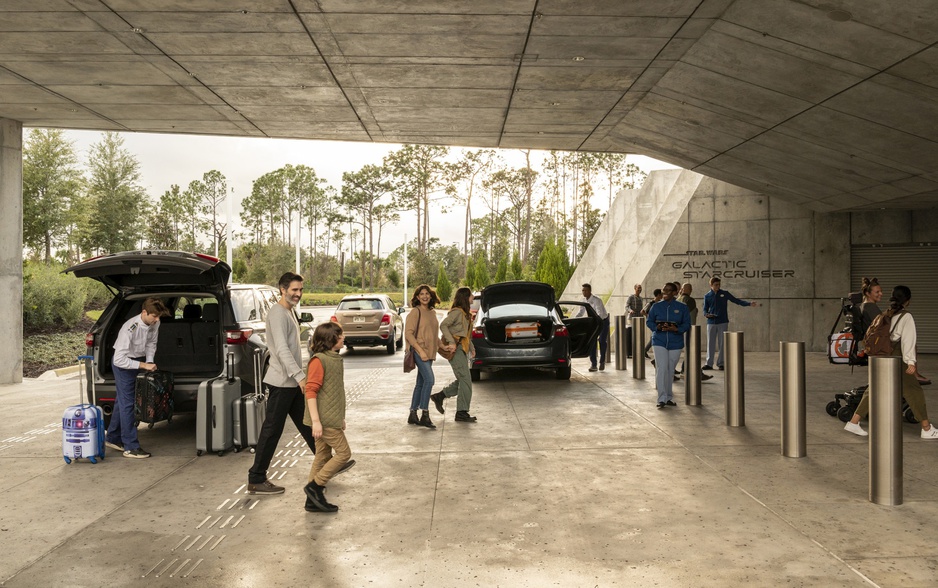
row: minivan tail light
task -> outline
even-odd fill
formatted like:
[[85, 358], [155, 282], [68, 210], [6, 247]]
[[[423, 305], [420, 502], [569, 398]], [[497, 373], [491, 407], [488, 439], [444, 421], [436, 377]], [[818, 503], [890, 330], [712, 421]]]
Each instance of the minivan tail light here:
[[567, 328], [564, 324], [559, 326], [555, 326], [554, 335], [558, 337], [568, 337], [569, 333]]
[[253, 329], [241, 329], [237, 330], [226, 330], [226, 343], [230, 345], [237, 345], [246, 344], [253, 333]]
[[480, 339], [484, 338], [484, 335], [482, 327], [475, 327], [472, 332], [471, 337], [471, 338], [476, 339]]
[[95, 336], [93, 333], [87, 333], [85, 339], [85, 343], [87, 347], [92, 347], [94, 346], [94, 342]]
[[381, 320], [381, 325], [390, 325], [391, 321], [391, 316], [388, 314], [384, 314]]

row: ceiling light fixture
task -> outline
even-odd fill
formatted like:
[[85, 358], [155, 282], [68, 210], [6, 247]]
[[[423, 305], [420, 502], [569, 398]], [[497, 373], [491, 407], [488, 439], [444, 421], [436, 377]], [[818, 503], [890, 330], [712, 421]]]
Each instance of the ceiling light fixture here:
[[572, 60], [577, 62], [584, 61], [585, 58], [582, 56], [576, 56], [572, 58]]
[[132, 30], [132, 32], [139, 34], [145, 33], [144, 32], [144, 30], [142, 28], [138, 27], [133, 27]]

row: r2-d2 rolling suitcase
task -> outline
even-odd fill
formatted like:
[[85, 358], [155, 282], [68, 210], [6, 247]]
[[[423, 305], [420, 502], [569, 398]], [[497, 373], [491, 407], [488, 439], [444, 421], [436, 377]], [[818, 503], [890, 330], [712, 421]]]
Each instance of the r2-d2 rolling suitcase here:
[[[73, 460], [85, 458], [94, 463], [105, 457], [105, 433], [103, 413], [100, 407], [84, 403], [84, 395], [82, 382], [86, 376], [82, 373], [79, 378], [80, 403], [67, 408], [63, 415], [63, 458], [68, 465]], [[78, 362], [93, 361], [93, 356], [78, 356]], [[91, 385], [94, 385], [93, 365], [91, 375]]]

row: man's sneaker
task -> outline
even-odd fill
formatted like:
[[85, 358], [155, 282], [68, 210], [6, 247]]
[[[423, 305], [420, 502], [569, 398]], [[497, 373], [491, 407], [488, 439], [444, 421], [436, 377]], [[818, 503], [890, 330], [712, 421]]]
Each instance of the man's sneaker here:
[[111, 442], [106, 440], [105, 443], [106, 447], [122, 452], [124, 451], [124, 447], [120, 444]]
[[259, 494], [266, 495], [281, 494], [285, 492], [285, 488], [273, 484], [266, 480], [262, 483], [256, 484], [248, 484], [247, 488], [248, 494]]
[[669, 400], [666, 402], [666, 406], [676, 406], [678, 405], [671, 400]]
[[922, 430], [921, 435], [922, 439], [938, 439], [938, 430], [935, 426], [931, 426], [929, 430]]
[[[845, 430], [859, 436], [868, 436], [868, 433], [857, 423], [848, 422], [843, 429]], [[923, 437], [925, 437], [925, 431], [923, 431]]]
[[704, 365], [702, 368], [702, 370], [708, 370], [706, 371], [713, 370], [713, 367], [709, 365]]
[[356, 464], [356, 460], [352, 459], [351, 459], [343, 465], [334, 475], [337, 475], [342, 473], [350, 469]]
[[721, 365], [716, 367], [718, 368], [717, 369], [721, 371], [724, 371], [725, 369], [725, 367]]
[[600, 363], [599, 366], [599, 371], [604, 371], [605, 367], [605, 365], [604, 363]]
[[594, 372], [598, 371], [598, 368], [595, 366], [591, 366], [588, 371], [590, 372]]
[[709, 374], [701, 374], [700, 380], [705, 381], [712, 379], [714, 376]]
[[140, 459], [152, 457], [150, 453], [138, 447], [139, 448], [128, 450], [123, 450], [123, 457]]

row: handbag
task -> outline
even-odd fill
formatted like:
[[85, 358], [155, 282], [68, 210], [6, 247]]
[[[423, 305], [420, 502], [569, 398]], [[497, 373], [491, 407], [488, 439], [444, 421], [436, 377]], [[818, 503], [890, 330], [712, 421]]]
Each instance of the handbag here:
[[[456, 347], [451, 351], [446, 351], [441, 345], [438, 349], [438, 354], [442, 357], [448, 361], [450, 361], [454, 358], [456, 351]], [[457, 343], [458, 346], [458, 340]]]
[[[404, 373], [408, 373], [416, 369], [416, 364], [414, 356], [414, 351], [412, 346], [408, 346], [403, 359], [403, 369]], [[415, 332], [419, 330], [420, 319], [421, 317], [419, 306], [416, 310], [418, 313], [417, 326], [416, 324]]]

